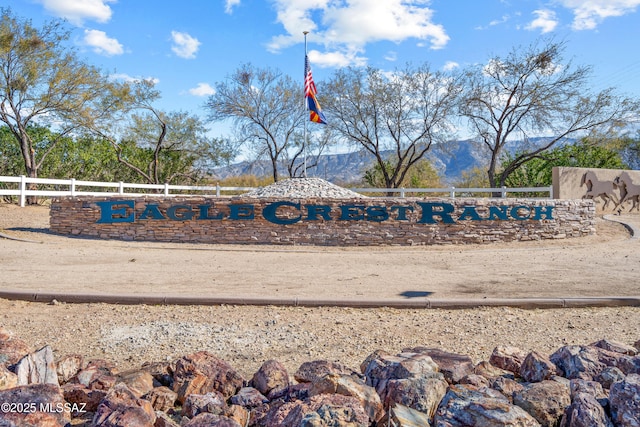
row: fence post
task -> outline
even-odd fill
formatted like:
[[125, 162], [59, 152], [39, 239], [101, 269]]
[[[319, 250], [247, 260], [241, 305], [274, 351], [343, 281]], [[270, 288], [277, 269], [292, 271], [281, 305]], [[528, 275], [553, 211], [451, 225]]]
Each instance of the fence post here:
[[506, 198], [507, 194], [507, 188], [508, 187], [505, 186], [501, 187], [501, 196], [502, 198]]
[[553, 189], [553, 185], [552, 185], [550, 186], [549, 187], [549, 197], [550, 199], [554, 199]]
[[450, 198], [455, 199], [455, 193], [456, 187], [452, 186], [451, 188], [450, 186]]
[[25, 207], [26, 199], [26, 176], [22, 175], [20, 177], [20, 194], [19, 199], [20, 207]]
[[220, 187], [219, 183], [216, 183], [216, 197], [220, 197], [221, 188]]
[[75, 178], [71, 178], [70, 183], [70, 192], [72, 197], [75, 197], [76, 189]]
[[401, 187], [400, 192], [400, 196], [401, 198], [405, 198], [405, 188], [403, 187]]
[[120, 195], [124, 195], [124, 184], [121, 180], [119, 183], [119, 187], [118, 194]]
[[170, 184], [166, 183], [164, 185], [164, 194], [165, 196], [169, 196], [169, 185]]

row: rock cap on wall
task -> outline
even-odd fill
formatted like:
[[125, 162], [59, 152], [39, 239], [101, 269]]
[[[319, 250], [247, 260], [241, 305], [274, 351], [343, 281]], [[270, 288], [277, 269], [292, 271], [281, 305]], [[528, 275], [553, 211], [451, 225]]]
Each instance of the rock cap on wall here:
[[243, 195], [244, 197], [261, 198], [316, 198], [344, 199], [359, 198], [367, 197], [350, 190], [338, 186], [320, 178], [292, 178], [276, 182], [268, 186], [259, 188]]

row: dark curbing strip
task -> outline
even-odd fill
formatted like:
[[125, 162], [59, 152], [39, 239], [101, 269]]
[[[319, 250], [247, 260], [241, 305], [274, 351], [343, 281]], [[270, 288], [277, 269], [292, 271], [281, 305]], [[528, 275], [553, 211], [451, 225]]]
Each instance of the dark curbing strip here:
[[544, 308], [548, 309], [557, 308], [609, 307], [634, 306], [640, 306], [640, 297], [623, 297], [613, 296], [585, 298], [581, 297], [563, 298], [494, 298], [472, 299], [430, 299], [426, 298], [414, 299], [349, 300], [329, 299], [283, 298], [225, 298], [186, 296], [169, 296], [141, 294], [137, 295], [113, 295], [69, 293], [44, 293], [16, 290], [1, 290], [0, 298], [14, 300], [48, 303], [55, 301], [67, 303], [102, 303], [128, 305], [221, 305], [264, 306], [271, 305], [280, 306], [321, 307], [332, 306], [337, 307], [370, 308], [388, 307], [403, 309], [462, 309], [484, 307], [512, 307], [528, 309]]
[[613, 222], [619, 223], [625, 226], [629, 231], [631, 235], [630, 240], [636, 240], [640, 239], [640, 229], [635, 225], [615, 215], [603, 215], [603, 219]]
[[26, 239], [24, 239], [9, 235], [8, 234], [0, 233], [0, 238], [4, 238], [5, 239], [18, 241], [22, 242], [33, 243], [41, 243], [43, 242]]

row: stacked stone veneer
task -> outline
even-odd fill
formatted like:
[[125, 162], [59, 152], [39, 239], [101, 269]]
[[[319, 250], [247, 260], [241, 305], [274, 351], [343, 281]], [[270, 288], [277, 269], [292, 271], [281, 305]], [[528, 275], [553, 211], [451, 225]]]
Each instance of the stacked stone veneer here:
[[[481, 243], [552, 239], [586, 236], [595, 233], [595, 206], [592, 200], [473, 199], [405, 198], [377, 198], [343, 199], [309, 198], [301, 199], [228, 197], [141, 197], [133, 198], [66, 197], [53, 200], [50, 219], [51, 231], [59, 234], [83, 237], [143, 241], [243, 244], [289, 244], [352, 246], [381, 245], [419, 245]], [[509, 213], [508, 219], [487, 219], [491, 210]], [[449, 216], [455, 223], [445, 223], [439, 212], [443, 209], [452, 209]], [[127, 222], [104, 222], [105, 217]], [[265, 218], [271, 206], [271, 221]], [[275, 224], [274, 219], [279, 222], [295, 222], [290, 224]], [[425, 206], [434, 215], [425, 215]], [[457, 219], [466, 212], [466, 219]], [[552, 220], [546, 213], [552, 210]], [[521, 219], [514, 219], [511, 214], [515, 214]], [[432, 219], [435, 223], [424, 223]]]

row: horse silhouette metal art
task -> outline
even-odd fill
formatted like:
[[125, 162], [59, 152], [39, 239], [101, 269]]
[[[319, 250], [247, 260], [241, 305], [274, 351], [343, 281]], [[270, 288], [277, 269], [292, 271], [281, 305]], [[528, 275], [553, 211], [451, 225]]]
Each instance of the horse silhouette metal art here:
[[615, 184], [611, 181], [603, 181], [599, 180], [595, 172], [591, 171], [587, 171], [583, 175], [581, 182], [581, 186], [586, 184], [587, 191], [582, 198], [585, 199], [593, 199], [600, 197], [604, 202], [603, 209], [606, 209], [610, 202], [613, 201], [616, 207], [620, 204], [614, 192]]
[[638, 211], [640, 211], [640, 185], [634, 183], [630, 175], [627, 171], [623, 171], [619, 176], [614, 179], [613, 183], [620, 191], [621, 198], [619, 202], [615, 205], [614, 210], [620, 208], [621, 209], [624, 202], [631, 200], [632, 201], [631, 212], [634, 208]]

